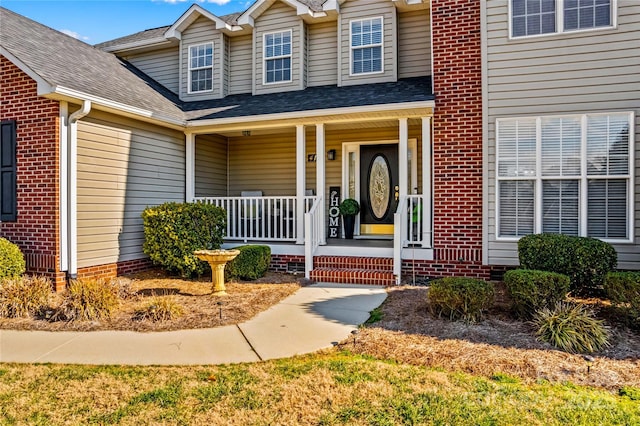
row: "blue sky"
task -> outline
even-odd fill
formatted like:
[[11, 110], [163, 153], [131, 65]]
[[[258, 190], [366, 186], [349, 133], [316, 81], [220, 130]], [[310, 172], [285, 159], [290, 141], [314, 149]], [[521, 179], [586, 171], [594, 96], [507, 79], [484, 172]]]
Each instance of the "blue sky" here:
[[189, 8], [192, 3], [197, 3], [217, 16], [244, 10], [252, 4], [251, 0], [69, 0], [65, 1], [45, 0], [0, 0], [1, 6], [55, 29], [64, 32], [90, 44], [95, 44], [144, 30], [172, 24]]

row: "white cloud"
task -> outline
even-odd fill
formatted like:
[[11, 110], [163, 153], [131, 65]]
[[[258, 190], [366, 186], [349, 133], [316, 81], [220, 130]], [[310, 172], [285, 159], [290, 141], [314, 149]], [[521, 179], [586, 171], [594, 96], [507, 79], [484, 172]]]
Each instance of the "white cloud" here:
[[67, 35], [77, 39], [85, 41], [89, 40], [89, 37], [85, 36], [82, 36], [78, 33], [71, 30], [65, 29], [61, 29], [60, 32]]
[[[213, 3], [219, 5], [224, 5], [230, 2], [232, 0], [195, 0], [196, 2], [201, 3]], [[187, 2], [191, 2], [194, 0], [160, 0], [162, 1], [173, 4]]]

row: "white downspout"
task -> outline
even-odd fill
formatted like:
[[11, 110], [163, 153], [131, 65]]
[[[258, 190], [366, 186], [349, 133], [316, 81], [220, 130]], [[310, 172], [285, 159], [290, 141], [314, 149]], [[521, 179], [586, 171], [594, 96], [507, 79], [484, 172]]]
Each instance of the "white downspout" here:
[[74, 280], [77, 276], [77, 267], [78, 259], [77, 244], [78, 240], [77, 235], [77, 154], [78, 150], [77, 143], [77, 122], [91, 111], [92, 101], [84, 100], [81, 108], [69, 116], [68, 121], [68, 159], [67, 164], [68, 172], [67, 176], [68, 194], [68, 200], [67, 215], [68, 223], [67, 227], [68, 233], [68, 276]]

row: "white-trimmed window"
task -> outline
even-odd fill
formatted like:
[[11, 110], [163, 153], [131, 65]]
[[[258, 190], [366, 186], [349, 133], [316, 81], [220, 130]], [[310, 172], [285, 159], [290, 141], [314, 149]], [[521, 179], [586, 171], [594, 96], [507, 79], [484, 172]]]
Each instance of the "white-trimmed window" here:
[[292, 31], [288, 30], [282, 32], [268, 33], [264, 35], [264, 84], [283, 82], [290, 82], [292, 79], [291, 75], [292, 35]]
[[567, 32], [581, 30], [593, 29], [613, 26], [614, 13], [616, 0], [510, 0], [510, 10], [511, 32], [512, 37], [519, 37]]
[[351, 74], [357, 74], [378, 73], [383, 72], [383, 17], [377, 17], [369, 19], [356, 20], [350, 21], [351, 59]]
[[633, 202], [632, 179], [632, 159], [633, 136], [630, 132], [633, 121], [633, 113], [612, 113], [563, 116], [552, 116], [510, 119], [498, 119], [496, 123], [497, 147], [497, 238], [516, 238], [528, 234], [545, 232], [594, 237], [614, 241], [630, 241], [632, 237]]
[[194, 45], [189, 47], [189, 93], [207, 92], [212, 91], [213, 83], [213, 43], [203, 43], [205, 44]]

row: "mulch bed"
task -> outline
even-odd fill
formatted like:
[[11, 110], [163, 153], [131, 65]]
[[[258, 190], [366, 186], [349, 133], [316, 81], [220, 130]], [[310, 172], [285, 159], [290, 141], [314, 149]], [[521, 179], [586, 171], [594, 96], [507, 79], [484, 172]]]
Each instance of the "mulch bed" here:
[[[0, 329], [44, 330], [49, 331], [95, 331], [100, 330], [159, 331], [216, 327], [241, 323], [251, 318], [292, 294], [300, 287], [295, 276], [285, 274], [269, 273], [264, 277], [254, 281], [246, 282], [226, 282], [227, 296], [211, 296], [212, 286], [211, 277], [202, 277], [196, 280], [189, 280], [168, 276], [163, 270], [153, 270], [121, 279], [129, 282], [132, 295], [123, 300], [117, 312], [111, 319], [102, 321], [49, 321], [43, 318], [26, 318], [12, 319], [0, 318]], [[135, 311], [146, 305], [154, 297], [170, 298], [183, 308], [183, 315], [174, 320], [155, 322], [147, 319], [141, 320], [135, 318]], [[50, 305], [55, 308], [62, 300], [61, 294], [54, 294]]]
[[623, 386], [640, 387], [640, 335], [624, 328], [612, 328], [611, 347], [593, 355], [596, 359], [589, 373], [583, 356], [563, 352], [536, 340], [529, 324], [513, 319], [508, 311], [504, 293], [498, 289], [498, 301], [485, 320], [475, 325], [435, 318], [428, 312], [427, 288], [404, 286], [390, 289], [388, 298], [382, 306], [383, 316], [382, 320], [362, 329], [353, 345], [353, 339], [346, 340], [341, 344], [345, 349], [383, 359], [392, 359], [400, 362], [464, 372], [491, 377], [497, 374], [506, 374], [519, 377], [528, 382], [543, 380], [555, 382], [569, 382], [615, 390]]

